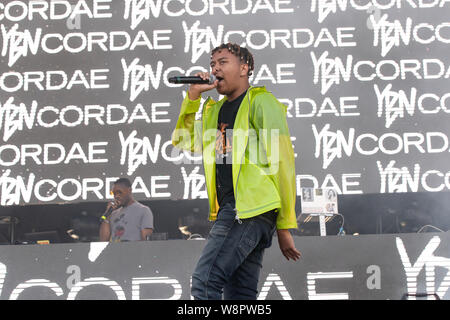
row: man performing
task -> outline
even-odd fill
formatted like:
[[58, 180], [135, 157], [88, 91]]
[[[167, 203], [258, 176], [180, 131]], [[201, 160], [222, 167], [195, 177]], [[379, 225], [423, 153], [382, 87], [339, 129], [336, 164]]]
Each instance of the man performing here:
[[114, 203], [109, 203], [103, 216], [100, 228], [100, 241], [109, 241], [114, 242], [147, 240], [153, 231], [153, 215], [150, 208], [134, 200], [132, 193], [131, 182], [126, 178], [121, 178], [114, 182], [113, 189]]
[[[301, 254], [296, 248], [291, 234], [288, 229], [297, 228], [295, 209], [296, 192], [294, 155], [286, 119], [286, 107], [263, 87], [251, 87], [248, 82], [254, 68], [253, 56], [247, 49], [228, 42], [214, 49], [211, 56], [211, 72], [217, 79], [211, 84], [191, 84], [182, 104], [180, 114], [172, 138], [173, 145], [194, 152], [202, 151], [205, 176], [210, 208], [210, 219], [215, 221], [192, 277], [192, 294], [195, 299], [221, 299], [223, 294], [225, 299], [256, 299], [258, 280], [265, 248], [269, 248], [276, 228], [280, 249], [287, 260], [300, 258]], [[217, 103], [210, 98], [203, 104], [202, 121], [195, 121], [196, 114], [200, 107], [201, 93], [215, 88], [225, 97]], [[195, 74], [205, 80], [210, 78], [209, 72]]]

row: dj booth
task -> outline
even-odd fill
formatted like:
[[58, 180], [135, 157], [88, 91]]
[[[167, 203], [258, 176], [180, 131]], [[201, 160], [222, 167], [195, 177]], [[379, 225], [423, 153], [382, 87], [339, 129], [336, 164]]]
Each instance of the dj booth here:
[[[450, 299], [450, 232], [436, 233], [415, 233], [372, 235], [318, 236], [294, 236], [296, 246], [302, 253], [302, 258], [295, 262], [285, 260], [278, 247], [276, 239], [266, 252], [260, 277], [258, 300], [355, 300]], [[28, 299], [87, 300], [154, 300], [174, 299], [191, 300], [190, 289], [191, 275], [206, 240], [167, 240], [117, 243], [96, 242], [37, 245], [0, 245], [0, 300]]]

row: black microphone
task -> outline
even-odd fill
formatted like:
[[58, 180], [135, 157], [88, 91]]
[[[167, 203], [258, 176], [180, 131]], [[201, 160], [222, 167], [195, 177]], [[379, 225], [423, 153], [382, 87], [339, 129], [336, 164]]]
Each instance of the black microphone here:
[[110, 207], [109, 207], [105, 213], [101, 216], [100, 221], [103, 222], [103, 221], [108, 222], [106, 219], [107, 219], [114, 209], [113, 210], [113, 206], [112, 206]]
[[180, 76], [172, 77], [168, 79], [170, 83], [181, 84], [213, 84], [216, 79], [216, 77], [212, 74], [211, 74], [209, 79], [205, 80], [198, 76]]

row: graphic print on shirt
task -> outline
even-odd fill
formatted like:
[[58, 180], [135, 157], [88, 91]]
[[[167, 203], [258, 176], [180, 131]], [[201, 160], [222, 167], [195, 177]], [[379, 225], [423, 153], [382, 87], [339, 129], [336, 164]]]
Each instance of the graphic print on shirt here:
[[116, 240], [120, 240], [120, 238], [124, 235], [125, 229], [123, 226], [119, 225], [120, 226], [117, 226], [115, 230], [114, 237]]
[[232, 130], [228, 130], [228, 136], [226, 128], [230, 125], [227, 123], [221, 123], [218, 125], [218, 129], [216, 135], [216, 157], [219, 162], [217, 163], [229, 163], [229, 159], [228, 161], [223, 161], [224, 157], [226, 159], [231, 153], [232, 149], [232, 145], [230, 137], [232, 136], [231, 131]]
[[[123, 212], [119, 217], [117, 217], [114, 221], [117, 225], [116, 225], [114, 233], [114, 238], [116, 242], [120, 242], [122, 236], [124, 235], [125, 231], [125, 225], [128, 223], [123, 219], [125, 215]], [[117, 224], [118, 223], [122, 223], [121, 224]]]

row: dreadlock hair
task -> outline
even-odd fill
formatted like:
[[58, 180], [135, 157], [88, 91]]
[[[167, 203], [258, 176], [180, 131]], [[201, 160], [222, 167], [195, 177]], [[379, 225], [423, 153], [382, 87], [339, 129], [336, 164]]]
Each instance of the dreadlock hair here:
[[239, 59], [241, 63], [247, 64], [249, 68], [248, 70], [248, 74], [249, 78], [252, 74], [253, 69], [254, 71], [254, 60], [253, 56], [247, 48], [239, 46], [238, 44], [232, 43], [228, 43], [226, 44], [222, 44], [219, 46], [213, 49], [211, 53], [211, 57], [217, 52], [223, 49], [227, 49], [231, 54], [235, 55]]

